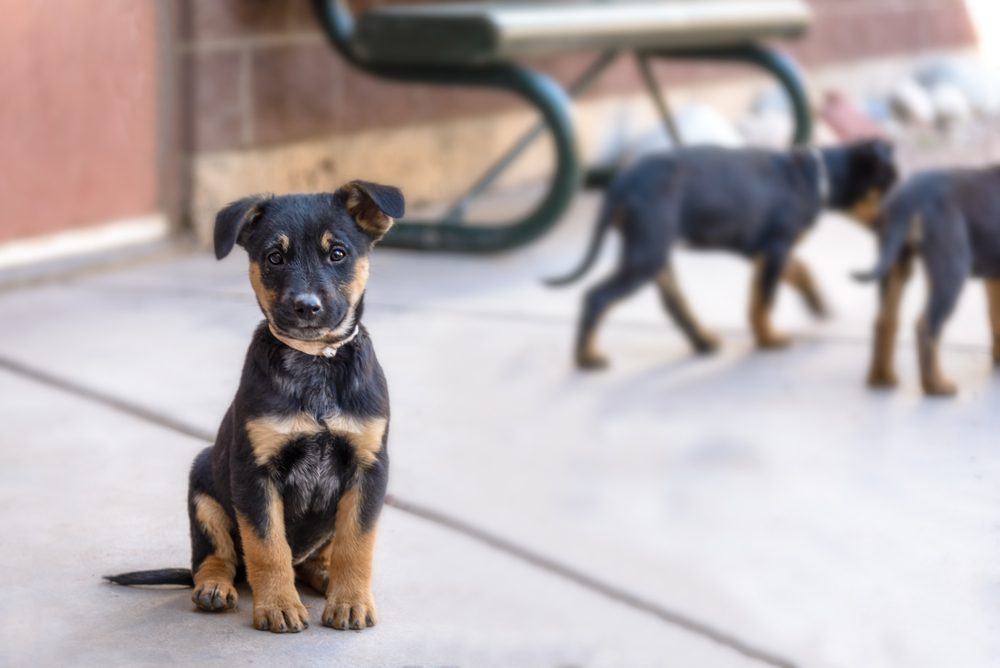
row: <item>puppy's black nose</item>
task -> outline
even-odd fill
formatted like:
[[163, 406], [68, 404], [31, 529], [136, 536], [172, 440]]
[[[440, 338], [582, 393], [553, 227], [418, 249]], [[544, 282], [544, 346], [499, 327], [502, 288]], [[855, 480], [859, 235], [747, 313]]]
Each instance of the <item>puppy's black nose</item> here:
[[318, 296], [310, 293], [296, 295], [293, 299], [293, 307], [295, 312], [299, 317], [306, 318], [311, 318], [322, 311], [322, 305]]

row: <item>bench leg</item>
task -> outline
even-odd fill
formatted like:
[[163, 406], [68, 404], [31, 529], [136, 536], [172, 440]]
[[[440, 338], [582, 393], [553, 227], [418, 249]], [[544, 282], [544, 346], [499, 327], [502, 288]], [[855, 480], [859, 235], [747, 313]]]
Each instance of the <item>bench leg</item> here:
[[637, 55], [641, 58], [655, 58], [687, 60], [731, 62], [743, 63], [763, 69], [776, 79], [788, 97], [794, 117], [795, 127], [792, 143], [799, 145], [807, 144], [812, 140], [813, 126], [813, 117], [810, 103], [803, 77], [793, 60], [779, 52], [758, 44], [749, 44], [736, 47], [698, 49], [642, 51]]
[[661, 118], [666, 132], [674, 147], [682, 146], [682, 138], [674, 120], [672, 112], [652, 69], [649, 55], [636, 53], [636, 61], [645, 84]]
[[[470, 202], [488, 190], [496, 181], [546, 130], [545, 121], [540, 121], [526, 132], [512, 147], [491, 166], [484, 173], [464, 195], [443, 214], [442, 219], [457, 224], [463, 224], [466, 210]], [[579, 77], [566, 88], [567, 95], [572, 99], [586, 91], [618, 57], [618, 51], [607, 51], [597, 57]]]

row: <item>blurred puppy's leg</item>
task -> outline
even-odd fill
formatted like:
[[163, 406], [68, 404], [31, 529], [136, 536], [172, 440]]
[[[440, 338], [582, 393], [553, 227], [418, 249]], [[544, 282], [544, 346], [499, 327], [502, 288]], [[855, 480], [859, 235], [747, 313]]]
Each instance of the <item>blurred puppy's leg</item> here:
[[990, 318], [992, 329], [993, 345], [992, 349], [993, 353], [993, 360], [996, 365], [1000, 366], [1000, 279], [988, 279], [985, 281], [988, 297]]
[[618, 268], [615, 273], [591, 289], [585, 297], [576, 344], [576, 364], [583, 369], [598, 369], [608, 366], [608, 359], [597, 350], [596, 343], [597, 328], [607, 311], [617, 302], [633, 293], [652, 277], [651, 271], [637, 271], [634, 267]]
[[681, 329], [698, 354], [710, 354], [715, 352], [720, 344], [717, 336], [703, 328], [692, 313], [686, 300], [680, 289], [671, 267], [665, 267], [657, 276], [656, 280], [664, 307], [675, 322]]
[[898, 381], [894, 369], [894, 359], [895, 343], [898, 327], [898, 315], [905, 286], [912, 272], [912, 253], [906, 250], [888, 275], [882, 280], [880, 288], [880, 308], [875, 325], [874, 339], [871, 364], [867, 380], [868, 386], [884, 388], [894, 387]]
[[811, 313], [818, 318], [825, 318], [829, 313], [826, 303], [812, 274], [805, 263], [797, 258], [791, 257], [788, 261], [783, 276], [783, 280], [796, 289], [805, 301]]
[[791, 341], [789, 336], [774, 331], [770, 319], [770, 314], [778, 284], [783, 273], [784, 253], [771, 252], [762, 254], [755, 260], [755, 267], [751, 289], [750, 316], [751, 326], [759, 347], [765, 349], [774, 349], [786, 347]]
[[954, 281], [934, 280], [930, 286], [930, 294], [926, 311], [919, 321], [917, 327], [918, 356], [924, 390], [928, 395], [943, 396], [955, 395], [957, 387], [945, 377], [941, 369], [939, 357], [939, 345], [944, 323], [953, 311], [965, 281]]

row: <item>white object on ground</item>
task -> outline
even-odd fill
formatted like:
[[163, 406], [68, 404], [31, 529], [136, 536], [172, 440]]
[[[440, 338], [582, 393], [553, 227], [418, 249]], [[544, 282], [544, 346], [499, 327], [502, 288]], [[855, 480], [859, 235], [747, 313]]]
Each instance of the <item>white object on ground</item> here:
[[894, 112], [904, 121], [928, 125], [934, 122], [935, 116], [935, 110], [934, 103], [925, 89], [913, 79], [903, 79], [893, 90], [890, 97], [890, 102]]

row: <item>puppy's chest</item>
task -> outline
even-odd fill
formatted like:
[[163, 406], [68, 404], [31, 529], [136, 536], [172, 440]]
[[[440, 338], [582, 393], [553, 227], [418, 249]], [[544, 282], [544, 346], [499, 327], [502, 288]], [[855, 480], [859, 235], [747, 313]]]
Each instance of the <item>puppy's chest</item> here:
[[293, 438], [269, 464], [273, 478], [281, 492], [284, 501], [286, 513], [292, 518], [299, 518], [311, 515], [332, 516], [335, 512], [337, 500], [356, 470], [357, 462], [349, 439], [344, 435], [328, 431], [321, 431]]

